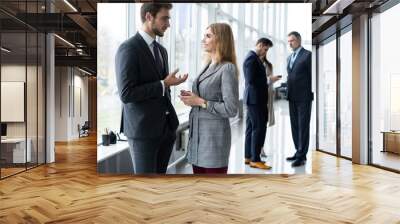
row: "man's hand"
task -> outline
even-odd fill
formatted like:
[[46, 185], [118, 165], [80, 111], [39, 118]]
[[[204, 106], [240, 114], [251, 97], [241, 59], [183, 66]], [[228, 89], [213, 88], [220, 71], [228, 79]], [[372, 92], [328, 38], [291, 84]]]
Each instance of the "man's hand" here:
[[188, 74], [184, 74], [183, 76], [176, 77], [176, 75], [179, 70], [177, 68], [176, 70], [167, 76], [164, 80], [164, 84], [166, 87], [175, 86], [180, 84], [184, 82], [185, 82], [188, 77]]

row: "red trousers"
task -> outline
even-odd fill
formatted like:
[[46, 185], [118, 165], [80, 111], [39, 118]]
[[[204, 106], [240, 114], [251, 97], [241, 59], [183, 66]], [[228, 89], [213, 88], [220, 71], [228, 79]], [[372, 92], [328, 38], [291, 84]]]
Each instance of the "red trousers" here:
[[192, 164], [193, 169], [193, 173], [196, 174], [227, 174], [228, 167], [212, 168], [206, 168], [200, 167], [193, 165]]

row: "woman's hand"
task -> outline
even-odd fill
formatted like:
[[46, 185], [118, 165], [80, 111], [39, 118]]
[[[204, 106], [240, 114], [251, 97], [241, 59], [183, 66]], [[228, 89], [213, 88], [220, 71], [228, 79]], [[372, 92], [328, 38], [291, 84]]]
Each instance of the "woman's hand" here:
[[195, 94], [190, 91], [181, 90], [181, 95], [179, 96], [181, 100], [185, 105], [190, 106], [200, 106], [205, 103], [205, 100]]
[[274, 83], [282, 78], [282, 76], [280, 75], [274, 75], [276, 76], [271, 76], [270, 79], [272, 82], [273, 83]]

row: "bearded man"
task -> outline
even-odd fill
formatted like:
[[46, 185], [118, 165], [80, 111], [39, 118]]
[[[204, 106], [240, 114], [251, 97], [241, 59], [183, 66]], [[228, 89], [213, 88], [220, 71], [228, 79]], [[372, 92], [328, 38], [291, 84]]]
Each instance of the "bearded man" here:
[[165, 174], [176, 137], [176, 131], [179, 123], [175, 109], [171, 103], [170, 86], [179, 85], [187, 79], [187, 74], [176, 77], [177, 70], [169, 74], [168, 59], [167, 50], [156, 41], [156, 36], [162, 37], [170, 25], [170, 16], [169, 12], [172, 8], [172, 4], [152, 3], [144, 3], [141, 8], [141, 13], [142, 27], [135, 35], [121, 44], [117, 52], [115, 60], [116, 76], [119, 96], [123, 104], [123, 128], [124, 134], [128, 137], [129, 149], [135, 174], [161, 173]]

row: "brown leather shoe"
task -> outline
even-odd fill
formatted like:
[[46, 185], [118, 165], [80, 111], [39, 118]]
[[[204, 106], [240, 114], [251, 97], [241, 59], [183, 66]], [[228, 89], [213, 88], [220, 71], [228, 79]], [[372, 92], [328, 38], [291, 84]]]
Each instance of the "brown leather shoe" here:
[[[252, 159], [249, 159], [245, 158], [245, 163], [246, 165], [250, 164], [251, 160]], [[265, 161], [261, 161], [259, 162], [266, 163]]]
[[[246, 159], [245, 157], [244, 162], [244, 164], [249, 165], [251, 161], [251, 159]], [[260, 161], [261, 163], [265, 163], [265, 161]]]
[[265, 169], [271, 169], [272, 167], [267, 165], [262, 162], [250, 162], [250, 167], [254, 168]]

